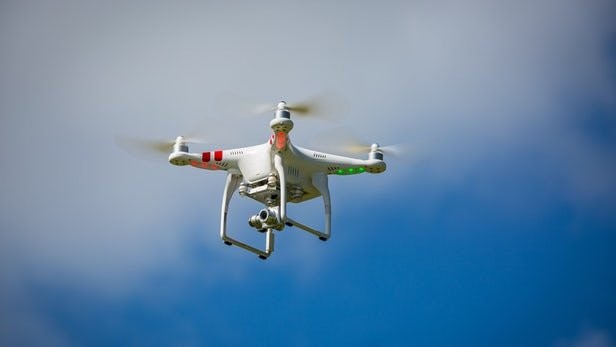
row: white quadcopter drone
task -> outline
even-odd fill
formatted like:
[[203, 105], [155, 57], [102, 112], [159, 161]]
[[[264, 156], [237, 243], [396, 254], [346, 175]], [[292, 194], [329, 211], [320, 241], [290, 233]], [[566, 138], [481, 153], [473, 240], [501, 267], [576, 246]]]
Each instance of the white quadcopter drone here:
[[[364, 160], [319, 152], [295, 146], [290, 142], [289, 133], [294, 127], [290, 111], [303, 112], [300, 108], [289, 107], [284, 101], [277, 104], [274, 118], [269, 122], [273, 133], [266, 143], [250, 147], [194, 153], [189, 152], [188, 144], [192, 140], [180, 136], [176, 139], [168, 159], [171, 164], [179, 166], [187, 165], [206, 170], [227, 170], [227, 178], [222, 200], [220, 235], [225, 244], [237, 246], [254, 253], [262, 259], [267, 259], [274, 250], [274, 233], [282, 230], [287, 226], [294, 226], [313, 234], [323, 241], [329, 240], [331, 233], [331, 203], [328, 185], [328, 175], [350, 175], [364, 173], [382, 173], [387, 169], [383, 157], [383, 151], [377, 143], [365, 148], [368, 153], [368, 159]], [[232, 195], [239, 189], [239, 195], [251, 198], [263, 204], [264, 208], [248, 219], [248, 225], [265, 234], [265, 249], [260, 249], [231, 237], [227, 231], [227, 220], [228, 208]], [[287, 203], [300, 203], [320, 196], [324, 199], [325, 219], [324, 231], [318, 231], [287, 216]]]

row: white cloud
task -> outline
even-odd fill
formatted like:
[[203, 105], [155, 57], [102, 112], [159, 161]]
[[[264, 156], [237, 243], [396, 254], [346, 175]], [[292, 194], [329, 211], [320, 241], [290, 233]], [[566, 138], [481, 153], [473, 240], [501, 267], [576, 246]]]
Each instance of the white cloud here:
[[567, 340], [562, 340], [558, 341], [555, 345], [557, 347], [613, 347], [614, 345], [613, 341], [609, 335], [605, 331], [597, 330], [585, 330], [573, 339]]

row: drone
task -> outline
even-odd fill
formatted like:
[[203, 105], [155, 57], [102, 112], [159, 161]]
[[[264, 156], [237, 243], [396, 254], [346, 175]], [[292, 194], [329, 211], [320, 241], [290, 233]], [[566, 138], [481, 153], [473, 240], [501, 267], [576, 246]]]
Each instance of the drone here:
[[[327, 241], [331, 235], [331, 201], [328, 180], [328, 175], [339, 175], [344, 176], [365, 173], [377, 174], [386, 171], [386, 164], [383, 159], [383, 149], [376, 143], [369, 146], [364, 146], [368, 156], [366, 160], [325, 153], [296, 146], [290, 140], [289, 134], [294, 126], [291, 116], [292, 111], [302, 112], [301, 107], [293, 107], [281, 100], [273, 110], [276, 116], [268, 123], [273, 132], [267, 142], [255, 146], [232, 149], [190, 153], [188, 144], [194, 141], [179, 135], [172, 144], [172, 151], [168, 157], [168, 162], [176, 166], [190, 166], [200, 169], [215, 171], [227, 171], [227, 176], [223, 194], [220, 221], [220, 236], [225, 245], [236, 246], [253, 253], [265, 261], [274, 251], [275, 233], [282, 231], [286, 227], [296, 227], [316, 236], [323, 241]], [[243, 197], [248, 197], [264, 205], [260, 212], [248, 218], [248, 225], [265, 235], [265, 247], [261, 249], [239, 240], [227, 232], [227, 219], [230, 201], [236, 191]], [[298, 204], [321, 196], [324, 201], [324, 230], [320, 231], [291, 218], [287, 213], [287, 203]]]

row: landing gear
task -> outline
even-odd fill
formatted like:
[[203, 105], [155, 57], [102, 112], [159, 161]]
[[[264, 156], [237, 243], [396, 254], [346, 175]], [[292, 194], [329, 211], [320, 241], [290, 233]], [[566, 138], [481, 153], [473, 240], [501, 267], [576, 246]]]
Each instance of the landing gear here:
[[323, 241], [327, 241], [329, 239], [324, 237], [319, 237], [319, 240]]
[[269, 257], [263, 255], [259, 255], [258, 257], [263, 260], [265, 260]]
[[232, 243], [227, 241], [224, 241], [224, 244], [230, 246], [232, 245]]

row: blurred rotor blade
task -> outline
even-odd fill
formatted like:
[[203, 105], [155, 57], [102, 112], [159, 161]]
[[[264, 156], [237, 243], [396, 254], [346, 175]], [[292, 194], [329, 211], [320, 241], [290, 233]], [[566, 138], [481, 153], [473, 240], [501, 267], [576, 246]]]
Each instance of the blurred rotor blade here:
[[170, 153], [176, 140], [171, 141], [165, 140], [159, 140], [141, 139], [119, 136], [115, 136], [115, 143], [120, 147], [130, 152], [138, 151], [139, 152], [164, 153]]
[[[314, 139], [315, 143], [314, 146], [325, 152], [338, 152], [348, 154], [366, 154], [370, 152], [373, 143], [363, 140], [345, 128], [337, 128], [318, 136]], [[383, 146], [378, 145], [378, 149], [385, 154], [397, 157], [400, 156], [404, 156], [410, 152], [410, 147], [408, 143], [400, 143], [398, 144]]]
[[337, 144], [338, 149], [344, 152], [355, 154], [368, 153], [371, 149], [371, 144], [366, 143], [360, 141], [356, 139], [346, 139], [345, 142]]
[[[334, 93], [328, 92], [304, 101], [294, 102], [287, 103], [287, 109], [294, 115], [303, 117], [307, 116], [330, 120], [338, 120], [344, 118], [348, 113], [348, 104], [344, 98]], [[277, 105], [282, 99], [264, 103], [242, 96], [228, 92], [219, 95], [215, 104], [215, 109], [224, 114], [231, 116], [235, 116], [249, 114], [257, 115], [266, 114], [273, 114], [277, 109]]]
[[198, 138], [191, 136], [183, 136], [182, 142], [184, 143], [197, 144], [209, 144], [210, 142], [200, 138]]
[[320, 151], [333, 154], [337, 153], [354, 154], [363, 152], [362, 146], [362, 142], [358, 140], [356, 136], [351, 135], [347, 128], [342, 127], [338, 127], [316, 135], [310, 140], [310, 146]]
[[276, 109], [276, 104], [272, 102], [268, 103], [264, 103], [257, 100], [251, 99], [245, 96], [230, 92], [219, 93], [214, 102], [214, 109], [218, 112], [226, 116], [237, 117], [242, 117], [248, 115], [257, 115], [267, 113], [273, 113]]
[[288, 109], [295, 115], [302, 117], [306, 117], [317, 118], [325, 120], [341, 120], [345, 118], [349, 111], [349, 107], [344, 97], [331, 92], [327, 92], [319, 95], [307, 100], [298, 102], [290, 102], [288, 105]]
[[[403, 156], [409, 153], [408, 144], [404, 143], [399, 143], [399, 144], [383, 146], [378, 145], [378, 150], [384, 153], [384, 154], [396, 157]], [[348, 152], [355, 154], [367, 153], [371, 151], [372, 147], [372, 144], [355, 142], [345, 144], [341, 148], [342, 150]]]
[[396, 157], [406, 156], [407, 155], [411, 152], [409, 143], [398, 143], [398, 144], [383, 146], [379, 146], [379, 150], [381, 150], [384, 154], [389, 155]]
[[337, 127], [317, 135], [312, 139], [311, 144], [314, 147], [325, 152], [332, 153], [357, 154], [369, 152], [371, 145], [353, 133], [346, 127]]
[[[159, 156], [168, 155], [173, 151], [173, 147], [177, 140], [174, 140], [143, 139], [123, 136], [115, 136], [115, 143], [121, 148], [133, 155], [141, 157], [142, 156], [146, 156], [150, 157], [153, 155]], [[186, 137], [181, 142], [188, 143], [197, 143], [202, 144], [209, 143], [204, 140], [196, 138]]]

